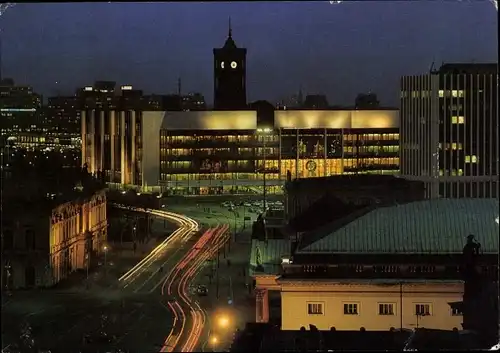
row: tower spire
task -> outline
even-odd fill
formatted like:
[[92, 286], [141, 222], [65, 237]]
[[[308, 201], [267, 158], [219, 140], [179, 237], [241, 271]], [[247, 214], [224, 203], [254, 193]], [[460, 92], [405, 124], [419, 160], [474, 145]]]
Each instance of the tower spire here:
[[228, 32], [228, 37], [231, 38], [232, 38], [232, 28], [231, 21], [231, 17], [229, 17], [229, 21]]

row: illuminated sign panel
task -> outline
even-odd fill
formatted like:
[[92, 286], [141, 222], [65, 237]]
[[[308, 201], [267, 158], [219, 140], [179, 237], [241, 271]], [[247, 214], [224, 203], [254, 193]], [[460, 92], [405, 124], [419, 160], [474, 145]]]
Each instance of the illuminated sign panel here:
[[26, 109], [8, 108], [4, 108], [0, 109], [1, 112], [36, 112], [36, 109], [34, 108]]
[[126, 86], [121, 86], [121, 89], [122, 91], [127, 90], [131, 90], [134, 88], [130, 85], [124, 85]]
[[93, 87], [91, 86], [87, 86], [83, 89], [86, 91], [93, 91]]
[[312, 129], [316, 128], [339, 129], [360, 129], [364, 128], [368, 129], [385, 128], [399, 128], [399, 110], [287, 110], [281, 111], [275, 111], [275, 127], [287, 129]]

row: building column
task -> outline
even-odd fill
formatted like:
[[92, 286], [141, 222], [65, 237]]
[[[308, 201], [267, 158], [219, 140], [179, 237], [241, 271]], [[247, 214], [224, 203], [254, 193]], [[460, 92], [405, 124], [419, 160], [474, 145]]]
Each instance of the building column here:
[[90, 163], [88, 172], [89, 171], [93, 175], [96, 171], [96, 140], [95, 119], [95, 109], [90, 112], [90, 136], [91, 141], [90, 148]]
[[131, 120], [130, 125], [131, 139], [130, 144], [131, 142], [131, 149], [130, 147], [131, 152], [130, 161], [130, 184], [137, 185], [136, 176], [136, 111], [132, 109], [131, 114]]
[[112, 110], [110, 113], [109, 127], [110, 135], [110, 146], [111, 154], [110, 158], [111, 162], [110, 171], [110, 182], [114, 183], [115, 181], [115, 162], [116, 164], [115, 158], [116, 148], [115, 144], [116, 140], [116, 120], [115, 122], [116, 116], [116, 111]]
[[266, 289], [256, 289], [256, 322], [259, 323], [265, 323], [269, 322], [269, 307], [268, 290]]
[[128, 184], [128, 166], [127, 164], [128, 160], [126, 150], [125, 122], [126, 116], [125, 118], [125, 113], [126, 112], [122, 111], [118, 114], [120, 114], [120, 129], [121, 163], [121, 184], [123, 185]]
[[105, 167], [104, 163], [105, 143], [105, 120], [104, 111], [100, 111], [99, 114], [99, 127], [100, 137], [99, 135], [100, 140], [99, 159], [99, 167], [98, 169], [102, 172], [104, 172]]
[[81, 156], [82, 168], [85, 163], [87, 163], [87, 150], [88, 142], [87, 121], [87, 113], [85, 110], [81, 112], [81, 139], [82, 143], [81, 150]]

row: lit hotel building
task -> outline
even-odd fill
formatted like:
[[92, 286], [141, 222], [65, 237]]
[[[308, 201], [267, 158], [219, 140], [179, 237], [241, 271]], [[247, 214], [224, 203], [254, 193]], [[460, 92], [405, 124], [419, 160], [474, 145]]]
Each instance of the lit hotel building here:
[[399, 172], [399, 115], [397, 110], [290, 110], [274, 112], [274, 126], [259, 126], [256, 111], [192, 111], [188, 112], [136, 111], [116, 111], [106, 112], [90, 110], [82, 112], [82, 162], [86, 163], [91, 173], [104, 171], [108, 182], [147, 191], [161, 191], [170, 194], [205, 194], [262, 192], [265, 178], [266, 192], [271, 193], [280, 192], [284, 181], [289, 177], [293, 179], [345, 174], [375, 173], [379, 174]]
[[455, 198], [465, 197], [498, 198], [498, 173], [499, 159], [497, 91], [498, 70], [496, 64], [445, 64], [438, 71], [434, 71], [427, 75], [413, 76], [406, 76], [401, 79], [401, 174], [405, 177], [426, 182], [427, 186], [427, 197], [434, 198], [438, 197]]

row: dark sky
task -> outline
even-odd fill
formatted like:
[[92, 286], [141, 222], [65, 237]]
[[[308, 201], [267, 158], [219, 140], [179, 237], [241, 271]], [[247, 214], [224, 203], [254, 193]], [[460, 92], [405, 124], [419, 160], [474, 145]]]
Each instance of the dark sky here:
[[44, 95], [72, 94], [76, 87], [90, 84], [95, 80], [113, 80], [121, 84], [131, 84], [149, 93], [165, 94], [176, 90], [178, 76], [182, 77], [183, 91], [200, 91], [211, 104], [213, 97], [212, 48], [222, 46], [227, 36], [228, 18], [232, 18], [234, 39], [238, 45], [248, 48], [247, 63], [247, 88], [249, 100], [265, 99], [273, 102], [296, 93], [302, 84], [304, 93], [325, 93], [331, 104], [352, 104], [358, 92], [375, 91], [384, 105], [398, 105], [399, 76], [409, 74], [420, 74], [427, 71], [432, 63], [460, 61], [497, 62], [497, 15], [492, 4], [485, 0], [462, 2], [452, 0], [420, 1], [361, 1], [330, 5], [328, 1], [316, 2], [192, 3], [112, 3], [20, 4], [8, 10], [0, 20], [4, 31], [3, 44], [4, 77], [12, 77], [20, 84], [29, 84]]

